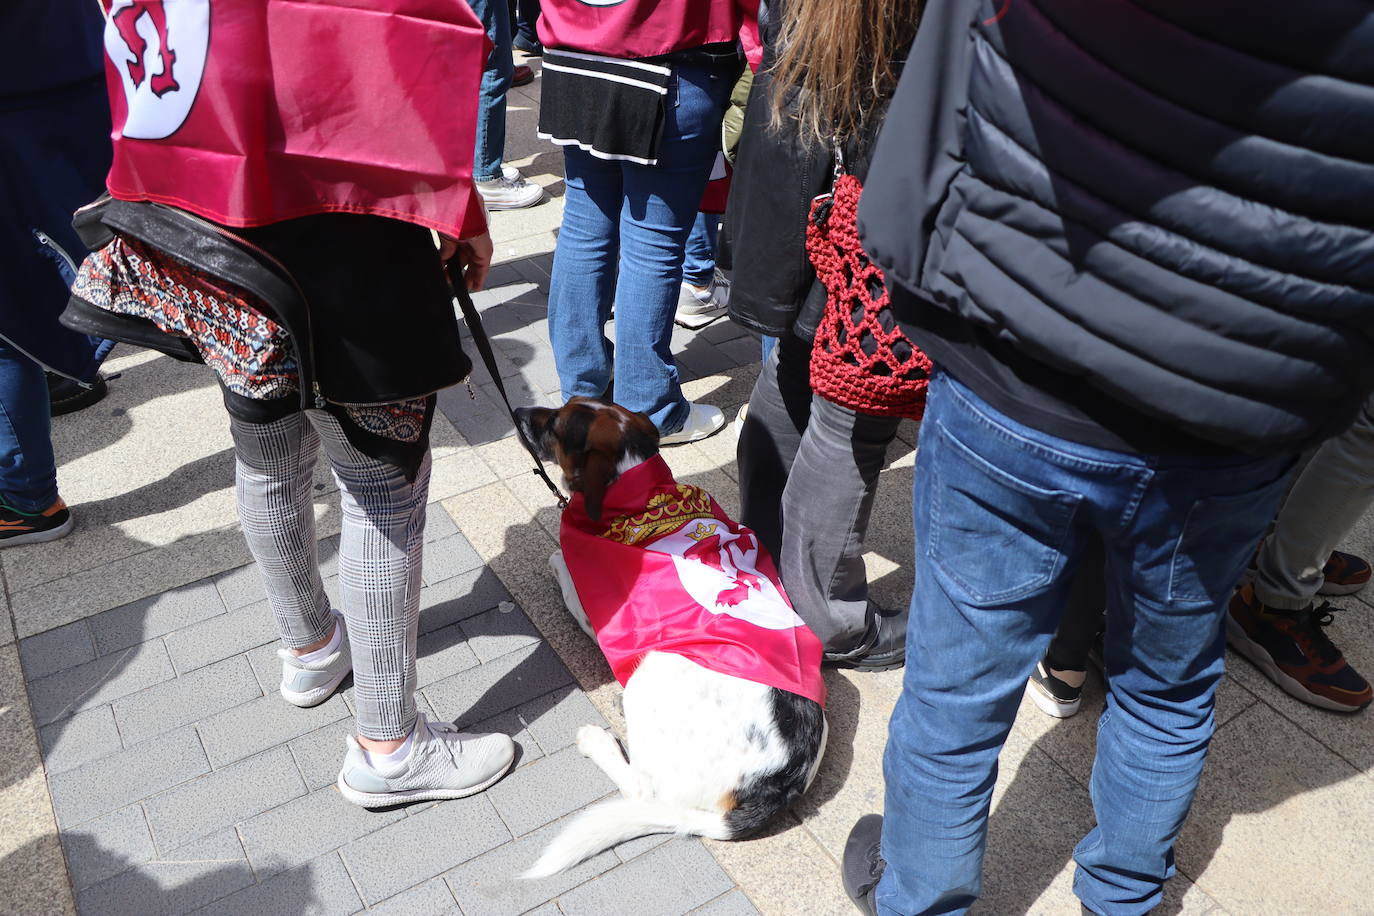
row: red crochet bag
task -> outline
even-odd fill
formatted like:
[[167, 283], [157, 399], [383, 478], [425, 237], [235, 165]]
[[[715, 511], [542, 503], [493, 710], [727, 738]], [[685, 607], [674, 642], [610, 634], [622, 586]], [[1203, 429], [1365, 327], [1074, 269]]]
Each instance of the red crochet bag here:
[[858, 238], [856, 216], [863, 184], [838, 166], [833, 192], [813, 200], [807, 230], [806, 249], [817, 276], [827, 292], [827, 303], [816, 331], [810, 365], [812, 390], [833, 403], [870, 415], [899, 416], [919, 420], [923, 414], [932, 361], [904, 335], [892, 312], [882, 272], [865, 254]]

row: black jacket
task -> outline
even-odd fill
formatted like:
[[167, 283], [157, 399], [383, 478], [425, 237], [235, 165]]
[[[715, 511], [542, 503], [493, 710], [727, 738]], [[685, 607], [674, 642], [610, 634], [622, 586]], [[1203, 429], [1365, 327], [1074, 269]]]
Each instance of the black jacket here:
[[1214, 0], [930, 0], [879, 144], [859, 215], [864, 244], [889, 276], [917, 293], [904, 317], [919, 343], [923, 326], [953, 321], [1134, 409], [1209, 442], [1265, 455], [1296, 449], [1344, 429], [1374, 384], [1374, 22], [1367, 4], [1345, 0]]
[[[783, 19], [779, 7], [774, 5], [764, 37], [764, 55], [749, 96], [720, 241], [719, 265], [732, 272], [729, 314], [734, 321], [763, 334], [778, 336], [791, 331], [809, 341], [813, 336], [826, 302], [826, 290], [817, 280], [805, 249], [806, 227], [813, 198], [832, 189], [835, 157], [827, 145], [802, 141], [792, 123], [784, 122], [779, 131], [770, 129], [772, 80], [768, 71], [774, 60], [777, 25]], [[845, 144], [846, 168], [863, 181], [882, 119], [880, 113], [871, 118], [870, 128]]]

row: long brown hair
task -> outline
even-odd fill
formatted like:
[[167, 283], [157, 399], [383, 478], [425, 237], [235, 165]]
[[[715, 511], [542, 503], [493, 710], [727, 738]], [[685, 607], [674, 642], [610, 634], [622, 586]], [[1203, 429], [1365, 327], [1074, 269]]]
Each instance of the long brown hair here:
[[[776, 130], [792, 119], [801, 134], [824, 142], [832, 137], [847, 138], [859, 130], [878, 106], [890, 95], [896, 83], [893, 58], [904, 54], [914, 37], [922, 0], [784, 0], [783, 18], [778, 39], [778, 53], [769, 73], [773, 81], [770, 99], [771, 123]], [[794, 89], [796, 100], [788, 104]]]

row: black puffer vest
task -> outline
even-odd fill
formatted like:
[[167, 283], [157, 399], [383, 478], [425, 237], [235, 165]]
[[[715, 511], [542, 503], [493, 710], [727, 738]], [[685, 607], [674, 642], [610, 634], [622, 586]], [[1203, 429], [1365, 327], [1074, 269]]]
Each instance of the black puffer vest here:
[[1344, 0], [1213, 0], [930, 0], [879, 144], [859, 215], [864, 244], [893, 281], [1057, 370], [1082, 378], [1109, 397], [1213, 443], [1261, 454], [1295, 449], [1343, 430], [1374, 385], [1374, 19], [1367, 4]]

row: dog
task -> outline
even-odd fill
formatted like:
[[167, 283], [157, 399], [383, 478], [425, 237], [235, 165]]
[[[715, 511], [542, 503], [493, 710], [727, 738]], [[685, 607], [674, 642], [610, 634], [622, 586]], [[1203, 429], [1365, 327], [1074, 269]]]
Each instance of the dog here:
[[[827, 738], [820, 644], [779, 590], [773, 563], [749, 530], [731, 523], [706, 492], [674, 482], [658, 454], [659, 433], [648, 417], [600, 400], [576, 397], [560, 409], [524, 408], [515, 411], [522, 430], [542, 458], [558, 464], [572, 499], [564, 513], [559, 551], [550, 558], [568, 607], [584, 631], [598, 641], [622, 685], [628, 761], [614, 737], [600, 727], [583, 726], [577, 734], [577, 748], [600, 767], [620, 790], [621, 798], [597, 804], [573, 819], [522, 878], [554, 875], [611, 846], [647, 834], [669, 832], [728, 840], [750, 836], [799, 799], [817, 774]], [[777, 660], [737, 661], [741, 646], [778, 646]], [[715, 657], [726, 643], [725, 662]]]

